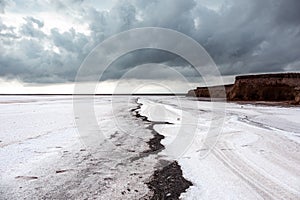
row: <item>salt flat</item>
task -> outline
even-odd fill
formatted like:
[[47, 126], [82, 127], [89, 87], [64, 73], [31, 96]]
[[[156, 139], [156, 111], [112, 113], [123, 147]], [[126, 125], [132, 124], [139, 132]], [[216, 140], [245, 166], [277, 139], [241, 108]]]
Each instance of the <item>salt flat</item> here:
[[[93, 127], [95, 131], [100, 130], [105, 136], [105, 141], [95, 148], [91, 148], [81, 139], [82, 134], [77, 130], [75, 120], [81, 116], [74, 116], [72, 96], [0, 96], [0, 119], [1, 123], [0, 132], [0, 193], [1, 199], [22, 199], [63, 198], [82, 199], [86, 198], [107, 199], [137, 199], [151, 193], [145, 184], [149, 180], [159, 159], [176, 159], [182, 167], [184, 177], [192, 182], [193, 186], [181, 195], [182, 199], [297, 199], [300, 195], [300, 139], [300, 107], [288, 107], [253, 105], [242, 105], [231, 103], [223, 103], [199, 102], [192, 98], [180, 97], [163, 97], [143, 96], [138, 99], [141, 104], [140, 115], [147, 116], [150, 121], [168, 122], [171, 124], [156, 124], [153, 129], [165, 136], [161, 143], [167, 148], [159, 153], [139, 158], [140, 153], [149, 148], [146, 142], [152, 137], [151, 131], [147, 129], [146, 123], [132, 115], [131, 110], [137, 107], [136, 97], [117, 96], [97, 96], [95, 100], [95, 112], [99, 127]], [[211, 134], [212, 120], [221, 120], [217, 125], [221, 133], [217, 135]], [[204, 145], [207, 140], [214, 141], [211, 146]]]
[[[197, 102], [200, 109], [191, 109], [195, 103], [192, 99], [164, 98], [165, 99], [139, 100], [143, 104], [142, 113], [154, 120], [162, 121], [162, 116], [166, 116], [165, 120], [174, 124], [171, 125], [156, 125], [154, 128], [160, 133], [166, 136], [165, 142], [166, 150], [160, 154], [174, 155], [174, 152], [180, 152], [171, 146], [176, 138], [175, 134], [180, 134], [180, 127], [184, 126], [184, 130], [188, 133], [192, 134], [196, 127], [195, 136], [192, 141], [190, 146], [186, 147], [186, 151], [182, 155], [177, 154], [177, 159], [182, 167], [184, 175], [187, 179], [192, 181], [194, 185], [185, 194], [181, 194], [183, 199], [298, 199], [300, 195], [300, 147], [299, 143], [300, 129], [300, 107], [288, 107], [253, 105], [240, 105], [227, 102], [221, 134], [216, 137], [216, 144], [207, 155], [203, 157], [203, 152], [207, 147], [202, 144], [209, 135], [209, 129], [211, 122], [213, 107], [210, 102]], [[195, 119], [188, 119], [197, 116], [199, 117], [195, 125]], [[177, 119], [188, 118], [183, 122]]]
[[[112, 113], [111, 96], [102, 97], [95, 100], [96, 116], [100, 127], [91, 127], [105, 133], [106, 141], [100, 144], [98, 148], [91, 148], [85, 144], [77, 130], [74, 119], [82, 116], [74, 116], [72, 96], [62, 96], [52, 97], [18, 96], [16, 97], [1, 97], [0, 104], [1, 109], [0, 119], [1, 123], [0, 144], [0, 193], [1, 199], [39, 199], [43, 198], [60, 199], [82, 199], [86, 198], [109, 199], [119, 199], [123, 198], [134, 199], [145, 195], [149, 192], [147, 186], [143, 183], [151, 176], [156, 160], [150, 156], [131, 162], [132, 158], [138, 157], [140, 152], [149, 148], [146, 142], [152, 137], [151, 132], [145, 129], [143, 122], [132, 115], [129, 109], [137, 107], [134, 97], [128, 100], [121, 97], [114, 97], [114, 105], [115, 113]], [[123, 126], [128, 127], [134, 134], [134, 138], [126, 132], [118, 129]], [[119, 119], [119, 127], [115, 126], [115, 118]]]

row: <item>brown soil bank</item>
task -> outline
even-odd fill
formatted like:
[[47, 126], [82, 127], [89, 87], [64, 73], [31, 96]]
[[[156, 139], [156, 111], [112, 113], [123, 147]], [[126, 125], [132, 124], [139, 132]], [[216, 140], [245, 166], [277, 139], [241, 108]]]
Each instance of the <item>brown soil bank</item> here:
[[[225, 93], [227, 100], [232, 101], [288, 101], [292, 104], [300, 104], [300, 73], [281, 73], [279, 74], [267, 74], [255, 75], [237, 76], [234, 84], [230, 85], [209, 87], [199, 87], [195, 89], [188, 92], [187, 96], [204, 97], [223, 97]], [[215, 94], [211, 95], [212, 91]]]

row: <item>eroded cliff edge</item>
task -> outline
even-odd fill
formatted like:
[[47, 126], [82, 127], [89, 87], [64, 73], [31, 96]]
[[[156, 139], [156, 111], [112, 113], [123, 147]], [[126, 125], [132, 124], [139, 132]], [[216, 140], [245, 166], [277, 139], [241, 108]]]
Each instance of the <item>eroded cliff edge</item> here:
[[[291, 104], [300, 104], [300, 73], [282, 73], [278, 74], [265, 74], [255, 75], [237, 76], [235, 80], [234, 84], [222, 86], [206, 87], [198, 87], [195, 89], [188, 92], [187, 96], [204, 97], [208, 97], [212, 96], [217, 98], [222, 97], [222, 93], [225, 93], [228, 101], [285, 101]], [[209, 95], [213, 91], [215, 95]]]

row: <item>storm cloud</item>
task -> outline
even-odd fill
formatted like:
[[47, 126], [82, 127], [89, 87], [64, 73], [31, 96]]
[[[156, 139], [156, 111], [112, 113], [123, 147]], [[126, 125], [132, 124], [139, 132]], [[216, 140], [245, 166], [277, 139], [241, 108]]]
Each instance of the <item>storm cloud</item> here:
[[[135, 28], [154, 26], [173, 29], [188, 35], [200, 43], [215, 61], [223, 75], [233, 75], [249, 73], [300, 71], [300, 0], [223, 0], [217, 1], [195, 0], [131, 0], [112, 1], [99, 6], [91, 1], [78, 1], [72, 0], [47, 2], [38, 0], [25, 2], [0, 0], [0, 43], [0, 77], [7, 79], [18, 79], [25, 82], [34, 83], [46, 83], [73, 82], [78, 69], [85, 58], [95, 46], [107, 38], [117, 33]], [[136, 66], [148, 63], [155, 63], [167, 65], [173, 67], [187, 76], [193, 76], [193, 71], [188, 63], [176, 55], [166, 52], [155, 50], [140, 50], [123, 56], [114, 62], [105, 75], [104, 79], [117, 79], [126, 71]], [[15, 17], [23, 16], [16, 21], [8, 23], [7, 19]]]

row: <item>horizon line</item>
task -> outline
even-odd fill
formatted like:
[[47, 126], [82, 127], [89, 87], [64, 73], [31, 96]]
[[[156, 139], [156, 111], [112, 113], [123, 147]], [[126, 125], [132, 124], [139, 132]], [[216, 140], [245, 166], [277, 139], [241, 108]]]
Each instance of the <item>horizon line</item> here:
[[136, 93], [132, 94], [128, 93], [108, 94], [73, 94], [65, 93], [67, 94], [51, 93], [47, 94], [43, 93], [42, 94], [38, 93], [27, 94], [23, 93], [25, 94], [16, 93], [18, 94], [0, 94], [0, 96], [48, 96], [46, 95], [53, 96], [63, 95], [66, 96], [115, 96], [113, 95], [120, 96], [147, 96], [145, 95], [154, 96], [184, 96], [188, 93]]

